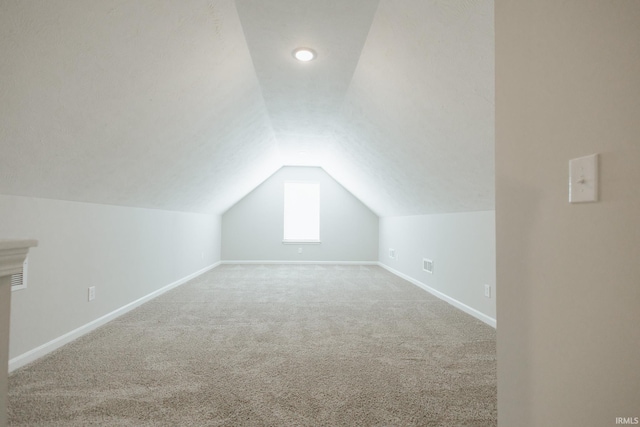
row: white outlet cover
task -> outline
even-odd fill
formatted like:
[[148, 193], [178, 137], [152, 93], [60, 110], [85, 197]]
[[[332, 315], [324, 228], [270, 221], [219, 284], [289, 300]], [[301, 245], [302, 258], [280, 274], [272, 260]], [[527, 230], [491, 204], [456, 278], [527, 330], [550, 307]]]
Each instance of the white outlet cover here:
[[485, 289], [484, 291], [485, 297], [490, 298], [491, 296], [491, 286], [487, 284], [485, 284]]
[[569, 189], [569, 203], [575, 203], [594, 202], [598, 200], [598, 154], [595, 154], [570, 160], [569, 165], [570, 172]]

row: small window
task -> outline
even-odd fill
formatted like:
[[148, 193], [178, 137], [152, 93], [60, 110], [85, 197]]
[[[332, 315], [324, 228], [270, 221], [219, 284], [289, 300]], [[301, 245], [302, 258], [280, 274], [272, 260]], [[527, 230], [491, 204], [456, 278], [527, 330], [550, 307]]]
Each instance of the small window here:
[[22, 272], [14, 274], [10, 276], [11, 280], [11, 290], [14, 291], [24, 289], [27, 287], [27, 269], [28, 261], [26, 258], [23, 264]]
[[284, 185], [284, 236], [283, 240], [285, 243], [290, 242], [302, 243], [306, 242], [313, 243], [318, 243], [320, 240], [319, 225], [320, 227], [319, 203], [319, 183], [299, 182], [286, 182]]

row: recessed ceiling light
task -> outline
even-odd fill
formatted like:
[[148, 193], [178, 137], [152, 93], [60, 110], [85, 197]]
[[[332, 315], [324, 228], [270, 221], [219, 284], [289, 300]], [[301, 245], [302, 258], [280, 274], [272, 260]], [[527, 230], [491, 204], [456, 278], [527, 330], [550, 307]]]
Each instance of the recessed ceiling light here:
[[312, 60], [316, 58], [316, 52], [313, 50], [309, 48], [298, 48], [293, 51], [293, 56], [298, 60], [303, 62], [307, 62]]

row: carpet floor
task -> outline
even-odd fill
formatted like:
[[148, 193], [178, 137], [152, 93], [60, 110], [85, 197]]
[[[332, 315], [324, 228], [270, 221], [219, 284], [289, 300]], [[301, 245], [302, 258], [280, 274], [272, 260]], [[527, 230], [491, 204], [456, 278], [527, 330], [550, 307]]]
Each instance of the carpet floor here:
[[12, 426], [490, 426], [497, 424], [496, 359], [496, 330], [377, 266], [291, 265], [223, 265], [149, 302], [35, 362], [10, 374], [9, 417]]

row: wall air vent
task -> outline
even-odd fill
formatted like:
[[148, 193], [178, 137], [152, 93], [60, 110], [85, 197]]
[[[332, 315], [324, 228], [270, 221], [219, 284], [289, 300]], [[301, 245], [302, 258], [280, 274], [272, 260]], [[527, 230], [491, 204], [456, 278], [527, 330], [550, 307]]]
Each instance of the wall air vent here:
[[429, 259], [423, 258], [423, 270], [431, 274], [433, 274], [433, 261]]
[[27, 288], [27, 268], [28, 262], [26, 259], [23, 264], [22, 272], [11, 275], [11, 290], [13, 291]]

